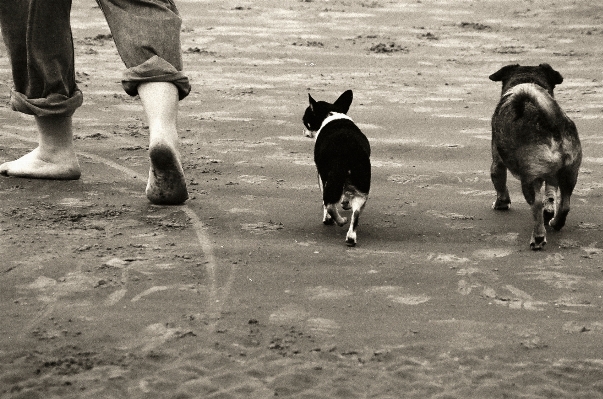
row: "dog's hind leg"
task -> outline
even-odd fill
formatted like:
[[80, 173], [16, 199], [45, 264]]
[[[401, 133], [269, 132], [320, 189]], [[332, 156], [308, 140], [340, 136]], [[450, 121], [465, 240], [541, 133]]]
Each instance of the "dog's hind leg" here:
[[509, 210], [511, 201], [507, 186], [507, 169], [502, 160], [494, 144], [492, 144], [492, 152], [491, 177], [497, 196], [496, 200], [491, 207], [496, 210]]
[[357, 229], [359, 221], [359, 217], [363, 210], [367, 200], [367, 195], [357, 192], [352, 197], [350, 202], [352, 211], [351, 219], [350, 224], [348, 231], [346, 235], [346, 244], [349, 246], [355, 246], [357, 242]]
[[557, 212], [556, 207], [558, 202], [556, 198], [557, 194], [557, 185], [550, 182], [546, 182], [544, 196], [544, 211], [543, 216], [545, 225], [549, 223], [556, 213]]
[[543, 209], [544, 208], [543, 199], [541, 194], [541, 190], [543, 182], [540, 178], [530, 182], [522, 182], [522, 191], [527, 203], [531, 206], [534, 224], [530, 245], [533, 250], [539, 250], [543, 248], [546, 243], [546, 231], [544, 226]]
[[[323, 202], [323, 224], [328, 225], [333, 225], [334, 221], [330, 214], [328, 212], [327, 207]], [[319, 173], [317, 173], [318, 182], [321, 192], [321, 198], [323, 197], [324, 193], [324, 185]]]
[[578, 172], [571, 170], [562, 170], [559, 174], [559, 198], [554, 218], [548, 224], [556, 230], [560, 230], [565, 224], [567, 216], [570, 210], [570, 198], [577, 181]]

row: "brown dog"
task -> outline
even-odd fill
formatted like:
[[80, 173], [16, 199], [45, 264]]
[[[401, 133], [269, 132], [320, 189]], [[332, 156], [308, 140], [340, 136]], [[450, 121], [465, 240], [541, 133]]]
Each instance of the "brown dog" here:
[[[497, 198], [493, 205], [494, 210], [508, 210], [511, 202], [506, 184], [507, 178], [507, 169], [521, 181], [523, 195], [532, 209], [534, 224], [530, 245], [533, 250], [540, 250], [546, 243], [545, 221], [557, 231], [564, 226], [570, 207], [570, 197], [576, 184], [582, 157], [581, 145], [575, 125], [563, 111], [555, 100], [553, 92], [555, 85], [562, 83], [563, 77], [548, 64], [536, 66], [507, 65], [489, 77], [493, 81], [502, 81], [502, 95], [492, 118], [492, 153], [491, 178], [497, 193]], [[546, 185], [544, 203], [541, 191], [543, 183]]]

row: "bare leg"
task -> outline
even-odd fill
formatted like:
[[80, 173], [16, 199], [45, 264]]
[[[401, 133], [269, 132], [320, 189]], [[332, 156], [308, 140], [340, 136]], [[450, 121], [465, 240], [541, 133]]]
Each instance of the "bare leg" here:
[[15, 161], [7, 162], [0, 166], [0, 175], [28, 178], [68, 180], [78, 180], [82, 172], [74, 149], [73, 140], [72, 117], [66, 117], [48, 116], [46, 117], [35, 117], [39, 134], [38, 147]]
[[174, 84], [166, 82], [149, 82], [138, 85], [138, 90], [149, 124], [150, 135], [149, 154], [151, 163], [146, 191], [147, 198], [154, 204], [173, 205], [183, 204], [188, 197], [185, 179], [178, 150], [177, 116], [178, 112], [178, 90]]

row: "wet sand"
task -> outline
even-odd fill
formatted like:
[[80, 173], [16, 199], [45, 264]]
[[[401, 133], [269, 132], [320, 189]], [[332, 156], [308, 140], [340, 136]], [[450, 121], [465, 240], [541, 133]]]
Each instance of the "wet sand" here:
[[[468, 1], [186, 1], [177, 2], [183, 16], [182, 45], [193, 92], [180, 106], [181, 149], [190, 198], [183, 207], [149, 205], [144, 193], [148, 168], [148, 132], [139, 100], [120, 91], [122, 66], [101, 13], [92, 0], [74, 2], [72, 18], [78, 81], [86, 100], [75, 116], [76, 144], [84, 175], [77, 182], [0, 178], [0, 394], [2, 398], [269, 398], [603, 398], [602, 310], [603, 266], [602, 102], [601, 61], [603, 26], [598, 15], [603, 7], [587, 0], [567, 3]], [[549, 231], [544, 251], [530, 251], [531, 215], [517, 181], [510, 177], [511, 211], [497, 213], [490, 208], [495, 196], [490, 179], [490, 119], [501, 90], [488, 76], [508, 63], [533, 64], [549, 62], [566, 80], [556, 88], [556, 99], [578, 127], [585, 155], [567, 223], [561, 232]], [[312, 159], [312, 140], [303, 137], [301, 119], [310, 92], [315, 99], [332, 101], [349, 88], [355, 95], [349, 114], [372, 141], [373, 185], [353, 249], [344, 245], [346, 228], [323, 225], [320, 195]], [[36, 145], [32, 118], [12, 112], [6, 105], [11, 84], [6, 51], [0, 47], [0, 104], [0, 162], [15, 159]]]

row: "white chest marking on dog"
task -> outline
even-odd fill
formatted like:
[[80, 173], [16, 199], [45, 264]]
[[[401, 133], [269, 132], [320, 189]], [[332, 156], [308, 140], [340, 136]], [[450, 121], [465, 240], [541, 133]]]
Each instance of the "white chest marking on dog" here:
[[324, 127], [325, 126], [332, 121], [340, 119], [345, 119], [349, 120], [353, 122], [353, 121], [350, 117], [345, 114], [341, 113], [331, 112], [328, 117], [324, 120], [319, 129], [315, 134], [315, 138], [317, 138], [321, 131]]

